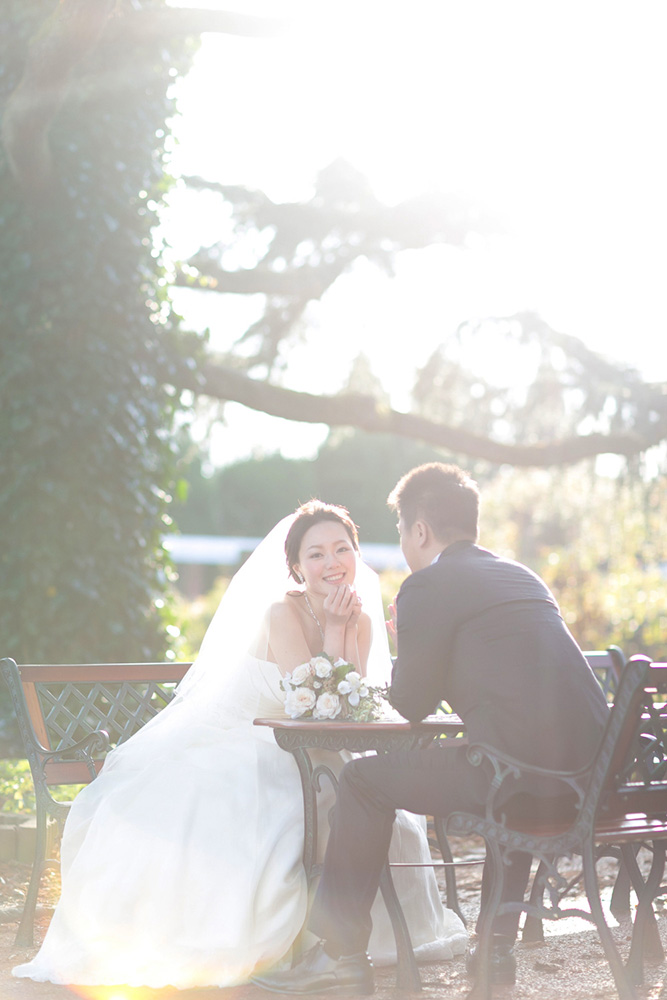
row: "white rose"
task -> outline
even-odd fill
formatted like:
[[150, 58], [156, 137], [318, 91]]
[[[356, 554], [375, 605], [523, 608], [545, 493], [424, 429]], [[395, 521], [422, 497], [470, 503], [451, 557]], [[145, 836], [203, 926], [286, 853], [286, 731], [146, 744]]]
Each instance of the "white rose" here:
[[337, 690], [339, 694], [343, 695], [347, 695], [351, 693], [353, 689], [347, 679], [342, 679], [337, 686]]
[[313, 674], [313, 669], [310, 663], [304, 663], [297, 666], [292, 673], [291, 678], [291, 685], [299, 685], [304, 683], [307, 679], [307, 678]]
[[293, 719], [301, 717], [313, 708], [316, 701], [316, 697], [313, 691], [308, 688], [299, 688], [290, 691], [287, 695], [285, 701], [285, 712]]
[[323, 678], [330, 676], [332, 669], [330, 661], [324, 657], [319, 656], [313, 658], [311, 661], [312, 668], [314, 669], [314, 672], [318, 677]]
[[348, 694], [348, 702], [353, 708], [358, 706], [361, 698], [368, 696], [369, 692], [364, 680], [357, 671], [350, 671], [346, 676], [345, 681], [340, 683], [347, 683], [349, 686], [349, 691], [343, 692]]
[[318, 697], [313, 713], [314, 717], [320, 719], [333, 719], [341, 712], [341, 703], [338, 695], [331, 693], [325, 692]]

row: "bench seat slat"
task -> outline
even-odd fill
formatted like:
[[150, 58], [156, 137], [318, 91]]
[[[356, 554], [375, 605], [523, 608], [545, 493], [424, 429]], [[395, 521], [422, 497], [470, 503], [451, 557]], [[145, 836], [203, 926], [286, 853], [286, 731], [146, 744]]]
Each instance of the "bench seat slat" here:
[[[667, 839], [667, 817], [650, 817], [644, 814], [630, 814], [623, 816], [605, 820], [595, 825], [594, 838], [597, 844], [610, 844], [633, 840], [648, 840]], [[561, 836], [571, 828], [571, 821], [562, 823], [536, 824], [525, 824], [513, 823], [509, 828], [525, 835], [537, 838]]]
[[[86, 784], [91, 782], [91, 774], [83, 761], [46, 761], [43, 769], [45, 783], [50, 787], [68, 784]], [[97, 760], [94, 764], [97, 774], [102, 769], [103, 760]]]

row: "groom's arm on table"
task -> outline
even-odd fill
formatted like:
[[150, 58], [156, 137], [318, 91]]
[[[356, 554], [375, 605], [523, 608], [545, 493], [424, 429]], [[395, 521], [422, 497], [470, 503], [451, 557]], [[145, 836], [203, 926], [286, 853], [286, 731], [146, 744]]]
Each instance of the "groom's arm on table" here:
[[434, 579], [433, 569], [429, 567], [412, 575], [405, 580], [397, 597], [397, 657], [394, 665], [389, 696], [392, 705], [409, 721], [416, 722], [435, 711], [440, 702], [446, 698], [446, 677], [449, 653], [452, 647], [453, 622], [448, 615], [441, 588]]

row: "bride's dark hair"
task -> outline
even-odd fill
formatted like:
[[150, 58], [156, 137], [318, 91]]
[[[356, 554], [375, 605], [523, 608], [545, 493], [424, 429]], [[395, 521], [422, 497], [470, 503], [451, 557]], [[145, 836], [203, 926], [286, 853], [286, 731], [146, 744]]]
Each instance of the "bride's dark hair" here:
[[359, 551], [358, 529], [345, 507], [326, 503], [313, 499], [301, 505], [295, 512], [295, 519], [288, 532], [285, 542], [285, 551], [287, 564], [290, 575], [295, 581], [302, 582], [292, 569], [298, 562], [299, 552], [304, 535], [313, 525], [323, 521], [332, 521], [341, 523], [345, 529], [356, 551]]

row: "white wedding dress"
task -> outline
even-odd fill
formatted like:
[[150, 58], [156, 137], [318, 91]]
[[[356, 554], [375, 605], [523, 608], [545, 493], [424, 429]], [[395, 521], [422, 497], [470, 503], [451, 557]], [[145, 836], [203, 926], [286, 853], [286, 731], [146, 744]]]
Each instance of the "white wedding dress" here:
[[[13, 970], [13, 975], [61, 984], [192, 988], [210, 986], [226, 987], [248, 981], [250, 975], [287, 959], [307, 913], [307, 884], [302, 864], [303, 808], [300, 778], [293, 756], [277, 747], [271, 729], [253, 726], [254, 717], [284, 717], [284, 699], [277, 664], [245, 654], [219, 684], [210, 670], [195, 672], [193, 685], [183, 682], [173, 703], [123, 745], [110, 753], [98, 778], [83, 789], [72, 805], [62, 844], [62, 894], [38, 955]], [[457, 915], [442, 906], [432, 868], [396, 869], [395, 882], [419, 960], [448, 959], [464, 950], [467, 934]], [[390, 852], [393, 860], [430, 860], [423, 818], [399, 813]], [[378, 964], [395, 961], [394, 936], [380, 896], [374, 906], [370, 953]], [[326, 835], [329, 802], [322, 805], [320, 826]], [[342, 756], [329, 752], [327, 762], [342, 766]]]

